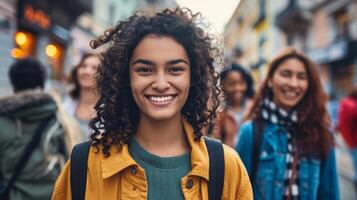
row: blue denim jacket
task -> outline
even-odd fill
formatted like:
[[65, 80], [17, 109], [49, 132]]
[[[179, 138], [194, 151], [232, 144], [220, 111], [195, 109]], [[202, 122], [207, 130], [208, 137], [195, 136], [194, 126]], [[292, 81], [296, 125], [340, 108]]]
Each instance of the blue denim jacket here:
[[[287, 139], [284, 128], [278, 125], [270, 123], [265, 125], [260, 151], [258, 167], [255, 179], [252, 184], [254, 192], [254, 199], [259, 200], [281, 200], [285, 189], [284, 182], [286, 166], [287, 144]], [[339, 199], [339, 190], [336, 164], [335, 151], [331, 150], [326, 160], [321, 163], [319, 159], [307, 158], [302, 158], [300, 161], [299, 172], [299, 192], [301, 200], [332, 200]], [[253, 125], [251, 121], [244, 124], [240, 127], [239, 139], [236, 148], [250, 176], [252, 172], [253, 134]]]

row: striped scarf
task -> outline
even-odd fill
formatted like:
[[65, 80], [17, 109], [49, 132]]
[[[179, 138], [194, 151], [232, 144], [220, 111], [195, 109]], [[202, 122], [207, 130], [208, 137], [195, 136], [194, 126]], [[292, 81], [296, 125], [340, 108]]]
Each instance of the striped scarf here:
[[299, 166], [298, 159], [296, 156], [296, 149], [295, 140], [293, 136], [294, 127], [298, 120], [296, 111], [291, 111], [287, 112], [287, 111], [277, 106], [274, 102], [267, 98], [261, 103], [261, 114], [264, 120], [282, 126], [286, 129], [288, 149], [286, 157], [286, 167], [284, 184], [285, 188], [283, 196], [283, 199], [292, 200], [298, 200], [300, 195], [299, 194], [298, 182], [299, 182], [298, 176]]

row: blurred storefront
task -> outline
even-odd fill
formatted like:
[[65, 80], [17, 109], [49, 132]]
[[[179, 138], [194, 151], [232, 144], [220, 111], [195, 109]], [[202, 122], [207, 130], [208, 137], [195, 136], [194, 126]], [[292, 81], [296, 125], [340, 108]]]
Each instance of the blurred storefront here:
[[16, 0], [2, 0], [0, 3], [0, 45], [0, 61], [1, 65], [0, 70], [0, 95], [8, 94], [13, 90], [11, 90], [7, 74], [8, 72], [8, 66], [15, 60], [11, 56], [11, 50], [13, 47], [13, 36], [16, 29]]
[[[357, 13], [357, 1], [345, 0], [340, 0], [338, 1], [323, 1], [312, 9], [312, 12], [315, 17], [310, 27], [310, 33], [308, 39], [308, 46], [307, 50], [311, 58], [321, 65], [321, 70], [326, 71], [326, 89], [332, 96], [336, 96], [338, 99], [344, 96], [355, 86], [357, 86]], [[322, 30], [321, 27], [325, 27]]]
[[68, 58], [67, 49], [71, 42], [70, 29], [72, 25], [76, 22], [76, 18], [84, 12], [90, 12], [92, 3], [87, 0], [65, 0], [61, 1], [23, 0], [19, 0], [17, 4], [17, 30], [14, 36], [15, 46], [11, 51], [13, 58], [21, 58], [31, 56], [36, 57], [41, 61], [51, 67], [49, 71], [50, 78], [56, 80], [62, 80], [64, 77], [64, 67], [70, 58]]

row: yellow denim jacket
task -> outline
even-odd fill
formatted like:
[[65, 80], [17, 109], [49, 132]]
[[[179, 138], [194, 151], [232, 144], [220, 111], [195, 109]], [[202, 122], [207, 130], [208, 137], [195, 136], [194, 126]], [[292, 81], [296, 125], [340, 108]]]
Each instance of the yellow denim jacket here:
[[[125, 199], [146, 200], [148, 187], [145, 172], [133, 159], [129, 153], [127, 145], [123, 145], [123, 147], [120, 151], [113, 146], [110, 151], [110, 157], [105, 158], [100, 150], [97, 154], [92, 146], [89, 154], [85, 200], [100, 200]], [[191, 160], [192, 170], [185, 176], [181, 180], [181, 186], [185, 199], [190, 200], [208, 200], [209, 161], [207, 149], [203, 138], [199, 141], [194, 141], [193, 136], [193, 128], [186, 122], [184, 122], [184, 127], [191, 149]], [[250, 181], [245, 168], [237, 153], [229, 147], [224, 145], [225, 172], [222, 199], [227, 200], [253, 200], [253, 195]], [[70, 165], [68, 161], [66, 165], [56, 182], [55, 187], [51, 200], [71, 200], [70, 177]]]

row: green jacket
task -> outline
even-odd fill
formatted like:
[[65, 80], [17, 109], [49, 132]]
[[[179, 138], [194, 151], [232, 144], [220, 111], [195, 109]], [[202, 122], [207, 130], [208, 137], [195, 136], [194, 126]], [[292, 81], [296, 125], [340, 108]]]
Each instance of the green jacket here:
[[[41, 121], [45, 118], [56, 113], [56, 105], [51, 96], [39, 90], [32, 90], [24, 92], [18, 93], [13, 96], [0, 99], [0, 179], [5, 183], [11, 179], [15, 167], [28, 143], [29, 143]], [[33, 152], [28, 162], [12, 188], [10, 194], [10, 199], [15, 200], [29, 199], [46, 200], [50, 199], [55, 181], [60, 172], [62, 165], [65, 161], [63, 135], [64, 134], [62, 126], [57, 119], [56, 114], [54, 116], [43, 134], [39, 145]]]

